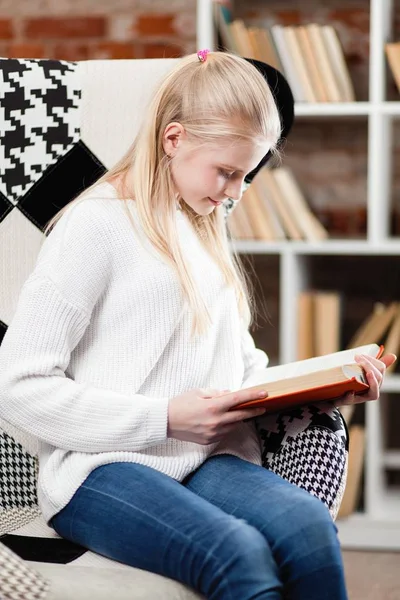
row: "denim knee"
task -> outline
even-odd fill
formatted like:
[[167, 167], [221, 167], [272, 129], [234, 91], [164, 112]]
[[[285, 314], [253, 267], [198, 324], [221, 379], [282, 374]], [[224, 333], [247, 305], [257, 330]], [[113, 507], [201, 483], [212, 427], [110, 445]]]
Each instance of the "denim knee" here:
[[274, 525], [274, 542], [270, 545], [280, 565], [287, 564], [307, 565], [307, 570], [311, 571], [333, 564], [340, 565], [341, 561], [339, 541], [337, 535], [337, 528], [325, 504], [319, 499], [299, 488], [294, 493], [289, 507], [281, 513], [281, 518], [277, 519]]
[[200, 579], [207, 582], [207, 588], [201, 590], [209, 598], [227, 598], [236, 600], [257, 597], [264, 598], [280, 598], [282, 585], [278, 572], [277, 566], [265, 537], [255, 528], [249, 525], [245, 520], [233, 518], [229, 523], [224, 522], [224, 531], [219, 533], [214, 543], [209, 546], [203, 558], [202, 567], [199, 571]]

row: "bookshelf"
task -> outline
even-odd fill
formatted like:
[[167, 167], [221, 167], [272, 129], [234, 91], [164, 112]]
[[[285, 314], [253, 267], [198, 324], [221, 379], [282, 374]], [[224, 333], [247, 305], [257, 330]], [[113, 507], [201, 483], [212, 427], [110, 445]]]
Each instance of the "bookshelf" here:
[[[279, 361], [283, 363], [296, 360], [294, 336], [297, 329], [296, 299], [299, 292], [308, 288], [314, 257], [341, 257], [345, 264], [347, 257], [387, 261], [391, 259], [393, 272], [400, 273], [400, 238], [393, 237], [390, 232], [390, 216], [392, 189], [392, 138], [394, 121], [400, 117], [400, 101], [386, 101], [386, 95], [388, 70], [384, 48], [386, 42], [391, 41], [394, 21], [394, 3], [390, 0], [364, 0], [370, 12], [369, 99], [365, 101], [338, 103], [297, 103], [295, 109], [296, 119], [326, 118], [330, 119], [363, 117], [368, 128], [367, 149], [367, 230], [365, 240], [345, 240], [328, 239], [318, 243], [289, 241], [277, 242], [247, 241], [239, 240], [233, 243], [241, 254], [258, 255], [269, 255], [276, 258], [279, 264]], [[366, 403], [365, 408], [365, 421], [367, 438], [365, 464], [364, 493], [364, 510], [337, 522], [342, 548], [400, 550], [400, 490], [386, 484], [385, 469], [394, 469], [400, 471], [400, 450], [386, 449], [384, 424], [391, 398], [400, 393], [400, 374], [389, 374], [386, 379], [382, 391], [388, 399], [384, 401]], [[212, 0], [197, 0], [197, 48], [215, 48], [215, 38]], [[385, 285], [383, 272], [376, 286], [378, 296], [381, 285]]]

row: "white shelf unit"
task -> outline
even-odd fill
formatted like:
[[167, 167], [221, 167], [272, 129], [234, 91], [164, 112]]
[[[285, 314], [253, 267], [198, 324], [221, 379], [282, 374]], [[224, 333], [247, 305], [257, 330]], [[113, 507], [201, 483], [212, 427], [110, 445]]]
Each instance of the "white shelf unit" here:
[[[364, 0], [370, 11], [369, 100], [365, 102], [313, 104], [297, 103], [295, 113], [297, 118], [324, 117], [328, 118], [365, 117], [368, 124], [367, 236], [365, 241], [353, 240], [328, 240], [322, 243], [296, 242], [272, 243], [237, 241], [234, 246], [243, 254], [269, 254], [278, 256], [280, 263], [280, 302], [279, 342], [281, 363], [295, 360], [296, 300], [298, 292], [307, 287], [307, 274], [303, 257], [312, 255], [391, 256], [400, 264], [400, 239], [390, 238], [389, 230], [392, 172], [392, 121], [400, 115], [400, 102], [386, 102], [386, 63], [384, 44], [392, 39], [391, 31], [394, 20], [392, 0]], [[400, 451], [385, 451], [382, 428], [384, 403], [372, 402], [366, 404], [366, 418], [367, 438], [365, 484], [365, 511], [337, 521], [342, 548], [365, 549], [400, 550], [400, 492], [386, 487], [384, 480], [384, 471], [386, 467], [400, 469]], [[212, 0], [197, 0], [198, 48], [215, 48], [215, 36], [212, 13]], [[387, 376], [383, 390], [389, 393], [400, 393], [400, 375]]]

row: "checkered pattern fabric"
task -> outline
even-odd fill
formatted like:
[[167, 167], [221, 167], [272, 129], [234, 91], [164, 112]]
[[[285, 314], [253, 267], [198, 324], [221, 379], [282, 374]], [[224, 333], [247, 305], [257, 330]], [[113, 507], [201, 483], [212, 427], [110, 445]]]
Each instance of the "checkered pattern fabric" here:
[[45, 600], [49, 589], [49, 584], [44, 578], [13, 552], [0, 543], [0, 598], [3, 600]]
[[[0, 59], [1, 92], [0, 97], [0, 162], [0, 252], [2, 257], [0, 275], [0, 342], [14, 314], [21, 287], [33, 269], [43, 236], [44, 227], [54, 214], [95, 181], [123, 155], [136, 135], [142, 114], [158, 81], [179, 59], [65, 62], [61, 61]], [[38, 441], [13, 428], [9, 423], [0, 420], [0, 541], [23, 559], [72, 565], [124, 568], [121, 564], [98, 555], [59, 537], [44, 521], [38, 508], [36, 490]], [[323, 426], [304, 413], [302, 417], [271, 416], [258, 424], [263, 446], [264, 465], [315, 494], [328, 504], [331, 512], [341, 493], [347, 452], [343, 434], [338, 435], [335, 420], [328, 416]], [[12, 598], [40, 598], [45, 589], [43, 582], [25, 576], [22, 564], [0, 546], [1, 582], [7, 581], [17, 590]], [[17, 582], [9, 578], [8, 572], [18, 573], [26, 583], [27, 591]], [[334, 455], [338, 468], [327, 468], [327, 461]], [[8, 598], [5, 591], [0, 586], [0, 598]], [[2, 567], [6, 561], [8, 565], [5, 580]], [[226, 208], [228, 213], [234, 206], [231, 202]]]
[[348, 434], [346, 424], [339, 411], [330, 405], [319, 404], [300, 407], [286, 412], [273, 415], [268, 414], [256, 419], [257, 430], [262, 444], [262, 464], [285, 479], [306, 490], [326, 504], [333, 518], [336, 518], [344, 490], [347, 474], [348, 448]]

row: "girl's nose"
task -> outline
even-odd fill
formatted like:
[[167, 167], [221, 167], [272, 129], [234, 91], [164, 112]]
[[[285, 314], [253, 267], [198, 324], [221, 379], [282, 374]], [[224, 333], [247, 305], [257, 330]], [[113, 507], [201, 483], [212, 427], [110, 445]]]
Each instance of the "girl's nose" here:
[[233, 181], [229, 181], [224, 191], [228, 198], [230, 198], [235, 201], [239, 201], [241, 197], [243, 192], [242, 187], [243, 189], [243, 182], [240, 178], [239, 180]]

